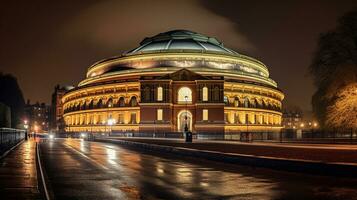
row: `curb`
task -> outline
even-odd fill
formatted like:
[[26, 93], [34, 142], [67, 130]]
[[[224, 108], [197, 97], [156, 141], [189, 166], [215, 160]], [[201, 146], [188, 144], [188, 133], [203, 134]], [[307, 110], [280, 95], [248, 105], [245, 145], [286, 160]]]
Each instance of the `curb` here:
[[22, 139], [22, 140], [18, 142], [18, 143], [6, 151], [0, 156], [0, 160], [2, 160], [4, 158], [12, 151], [20, 145], [26, 140], [24, 139]]
[[238, 154], [217, 152], [215, 151], [199, 150], [179, 147], [175, 147], [162, 145], [142, 143], [123, 140], [103, 139], [96, 139], [93, 141], [118, 144], [150, 151], [171, 153], [176, 155], [188, 157], [203, 158], [203, 159], [227, 163], [243, 165], [255, 167], [259, 167], [268, 168], [276, 170], [280, 170], [292, 172], [307, 173], [317, 175], [338, 176], [349, 177], [353, 177], [357, 178], [357, 165], [348, 163], [329, 163], [325, 162], [304, 160], [292, 159], [286, 159], [270, 157], [257, 156]]

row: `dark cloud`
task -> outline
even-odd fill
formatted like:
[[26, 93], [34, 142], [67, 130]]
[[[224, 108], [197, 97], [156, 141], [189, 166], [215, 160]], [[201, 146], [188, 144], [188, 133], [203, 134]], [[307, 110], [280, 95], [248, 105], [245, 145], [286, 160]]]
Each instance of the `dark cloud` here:
[[146, 1], [87, 1], [30, 1], [2, 3], [0, 7], [0, 38], [1, 42], [0, 55], [1, 62], [0, 70], [17, 76], [26, 98], [49, 102], [52, 89], [55, 84], [76, 84], [84, 77], [87, 67], [100, 59], [119, 54], [124, 51], [136, 47], [144, 37], [149, 36], [172, 29], [188, 29], [218, 38], [227, 46], [245, 54], [254, 56], [260, 59], [269, 66], [272, 76], [287, 95], [287, 99], [290, 104], [301, 105], [305, 108], [309, 108], [310, 100], [313, 89], [310, 78], [306, 76], [308, 66], [313, 52], [318, 34], [333, 27], [337, 18], [356, 4], [352, 1], [316, 1], [312, 3], [308, 1], [271, 1], [267, 2], [257, 1], [205, 1], [194, 0], [172, 1], [168, 0]]

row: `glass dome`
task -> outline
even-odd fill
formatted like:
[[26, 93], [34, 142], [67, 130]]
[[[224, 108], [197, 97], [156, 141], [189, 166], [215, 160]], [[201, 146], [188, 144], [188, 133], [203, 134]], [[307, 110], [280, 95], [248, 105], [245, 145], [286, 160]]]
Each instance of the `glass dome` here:
[[140, 46], [126, 53], [133, 53], [153, 51], [179, 50], [187, 50], [212, 51], [216, 52], [234, 54], [239, 54], [234, 51], [230, 49], [224, 47], [222, 43], [215, 38], [206, 36], [198, 33], [186, 30], [175, 30], [161, 33], [152, 37], [146, 38], [140, 43]]

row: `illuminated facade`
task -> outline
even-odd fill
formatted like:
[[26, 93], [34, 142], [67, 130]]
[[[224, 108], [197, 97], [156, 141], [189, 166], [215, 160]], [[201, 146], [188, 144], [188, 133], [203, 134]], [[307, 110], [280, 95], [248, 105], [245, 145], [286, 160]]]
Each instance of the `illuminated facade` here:
[[280, 130], [282, 116], [281, 109], [284, 96], [277, 86], [276, 82], [269, 78], [269, 70], [262, 62], [224, 47], [218, 40], [194, 32], [182, 30], [175, 30], [144, 39], [137, 48], [121, 55], [97, 62], [88, 69], [86, 79], [80, 82], [76, 88], [67, 92], [62, 98], [66, 130], [73, 132], [85, 131], [92, 132], [163, 132], [167, 133], [182, 132], [185, 124], [195, 133], [254, 132], [272, 132]]

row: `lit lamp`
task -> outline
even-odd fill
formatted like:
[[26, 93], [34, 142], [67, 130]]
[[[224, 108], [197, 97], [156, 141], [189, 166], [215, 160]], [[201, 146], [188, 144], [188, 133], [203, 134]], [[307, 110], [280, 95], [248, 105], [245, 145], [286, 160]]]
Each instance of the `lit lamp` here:
[[26, 120], [24, 120], [24, 128], [27, 130], [29, 126], [28, 123], [28, 121]]
[[304, 128], [305, 124], [304, 126], [304, 123], [301, 123], [300, 126], [302, 128]]

